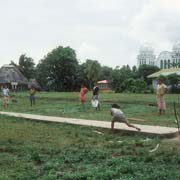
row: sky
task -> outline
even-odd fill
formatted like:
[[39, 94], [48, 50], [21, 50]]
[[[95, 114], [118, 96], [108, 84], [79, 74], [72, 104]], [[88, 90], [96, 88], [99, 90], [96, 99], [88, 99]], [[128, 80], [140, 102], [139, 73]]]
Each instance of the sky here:
[[174, 44], [180, 40], [180, 0], [0, 0], [0, 21], [1, 25], [0, 32], [0, 67], [4, 64], [9, 64], [11, 60], [17, 63], [20, 55], [25, 54], [29, 57], [33, 58], [36, 64], [52, 50], [58, 46], [69, 46], [75, 50], [80, 63], [84, 63], [86, 59], [98, 60], [103, 65], [113, 67], [125, 65], [129, 64], [130, 66], [137, 65], [136, 57], [139, 53], [139, 49], [143, 44], [148, 42], [154, 48], [154, 52], [156, 56], [163, 50], [171, 51]]

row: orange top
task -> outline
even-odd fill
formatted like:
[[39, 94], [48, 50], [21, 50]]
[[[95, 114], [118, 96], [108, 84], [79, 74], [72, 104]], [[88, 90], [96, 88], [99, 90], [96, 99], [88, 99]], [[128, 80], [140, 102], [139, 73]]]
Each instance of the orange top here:
[[81, 102], [85, 102], [86, 98], [85, 95], [88, 91], [89, 90], [85, 87], [82, 87], [80, 91], [80, 98]]

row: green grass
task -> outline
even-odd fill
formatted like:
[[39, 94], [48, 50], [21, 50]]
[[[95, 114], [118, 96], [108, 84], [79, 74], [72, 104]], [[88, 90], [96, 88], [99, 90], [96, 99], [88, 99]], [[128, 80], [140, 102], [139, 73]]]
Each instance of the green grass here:
[[[110, 130], [88, 127], [51, 123], [36, 122], [0, 115], [0, 125], [1, 129], [0, 134], [0, 180], [30, 180], [34, 179], [43, 180], [53, 180], [57, 179], [64, 180], [108, 180], [112, 179], [133, 180], [152, 180], [156, 179], [173, 180], [180, 179], [180, 173], [179, 169], [180, 161], [180, 140], [175, 141], [165, 140], [155, 138], [147, 139], [147, 137], [139, 136], [132, 136], [121, 133], [112, 133]], [[158, 143], [160, 145], [157, 151], [150, 153], [149, 151], [154, 148]], [[102, 132], [104, 134], [97, 134], [96, 131]]]
[[[153, 138], [147, 141], [146, 140], [147, 137], [139, 136], [133, 136], [123, 133], [113, 133], [109, 130], [97, 128], [77, 126], [53, 123], [46, 123], [29, 121], [22, 119], [4, 116], [0, 116], [0, 180], [25, 180], [29, 179], [50, 180], [58, 179], [65, 180], [107, 180], [112, 179], [116, 180], [120, 179], [125, 180], [144, 180], [148, 179], [150, 180], [159, 179], [176, 180], [180, 179], [179, 164], [180, 166], [180, 140], [174, 141]], [[7, 109], [0, 108], [6, 111], [40, 114], [56, 116], [71, 117], [87, 119], [104, 120], [111, 121], [110, 110], [111, 103], [118, 103], [121, 107], [127, 117], [141, 118], [148, 120], [143, 124], [149, 124], [171, 126], [177, 126], [174, 124], [173, 105], [173, 101], [178, 102], [178, 95], [166, 95], [167, 107], [167, 111], [165, 116], [158, 116], [157, 111], [155, 106], [148, 105], [155, 102], [155, 95], [147, 94], [125, 94], [101, 93], [100, 96], [102, 106], [101, 111], [95, 111], [90, 105], [91, 94], [88, 93], [86, 106], [84, 110], [79, 102], [79, 93], [46, 93], [42, 92], [37, 94], [36, 106], [30, 107], [27, 93], [19, 93], [13, 94], [11, 99], [17, 99], [17, 104], [12, 101]], [[149, 151], [154, 148], [157, 144], [161, 144], [156, 152], [150, 153]], [[102, 132], [102, 135], [96, 133], [96, 131]]]
[[[9, 108], [5, 109], [1, 108], [1, 110], [7, 111], [27, 113], [40, 114], [53, 116], [57, 116], [77, 118], [87, 119], [100, 120], [110, 121], [111, 119], [110, 112], [110, 108], [112, 103], [118, 103], [123, 111], [127, 117], [132, 118], [136, 118], [145, 119], [147, 122], [138, 122], [132, 121], [132, 123], [137, 123], [153, 125], [171, 126], [176, 127], [173, 109], [173, 103], [175, 100], [178, 104], [179, 99], [179, 95], [173, 95], [167, 94], [166, 96], [167, 108], [166, 115], [160, 116], [158, 115], [156, 106], [149, 106], [149, 104], [155, 103], [156, 99], [154, 94], [126, 94], [104, 93], [100, 93], [101, 107], [101, 111], [95, 111], [91, 106], [90, 102], [91, 96], [90, 91], [87, 96], [87, 100], [85, 109], [83, 109], [79, 101], [79, 93], [74, 92], [70, 93], [45, 92], [36, 93], [37, 99], [35, 107], [30, 107], [28, 95], [25, 91], [24, 93], [19, 93], [13, 94], [11, 99], [15, 99], [19, 102], [15, 103], [11, 102]], [[178, 109], [178, 115], [180, 112]]]

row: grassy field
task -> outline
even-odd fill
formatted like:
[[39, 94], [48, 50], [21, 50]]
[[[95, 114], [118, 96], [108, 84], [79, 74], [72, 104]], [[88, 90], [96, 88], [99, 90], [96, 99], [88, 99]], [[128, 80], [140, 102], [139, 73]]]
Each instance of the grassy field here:
[[[145, 180], [180, 180], [180, 141], [154, 138], [150, 139], [142, 136], [132, 136], [120, 133], [113, 133], [109, 130], [87, 127], [76, 126], [52, 123], [46, 123], [29, 121], [0, 115], [0, 125], [1, 129], [0, 134], [0, 180], [32, 180], [36, 179], [41, 180], [53, 180], [57, 179], [64, 180]], [[160, 148], [153, 152], [149, 151], [155, 148], [158, 143]], [[101, 132], [103, 134], [98, 134], [97, 132]]]
[[[90, 127], [86, 127], [63, 124], [35, 122], [23, 119], [4, 116], [0, 115], [0, 180], [53, 180], [57, 179], [64, 180], [155, 180], [180, 180], [180, 139], [160, 139], [156, 137], [146, 137], [138, 135], [131, 136], [126, 133], [119, 132], [113, 133], [110, 130]], [[149, 106], [149, 104], [155, 103], [155, 96], [142, 94], [119, 94], [105, 93], [100, 95], [102, 107], [100, 111], [95, 111], [90, 105], [91, 93], [88, 94], [86, 108], [82, 108], [79, 102], [79, 93], [49, 93], [41, 92], [37, 94], [37, 102], [34, 107], [30, 107], [27, 93], [20, 93], [12, 94], [10, 105], [7, 109], [0, 108], [4, 111], [8, 111], [48, 115], [89, 119], [93, 119], [110, 121], [111, 117], [109, 111], [112, 103], [118, 103], [128, 117], [141, 118], [148, 120], [144, 124], [149, 124], [171, 126], [176, 126], [174, 122], [173, 107], [173, 101], [178, 102], [178, 95], [167, 95], [166, 97], [168, 108], [165, 116], [158, 116], [157, 111], [155, 106]], [[151, 152], [157, 145], [159, 143], [159, 147], [156, 151]]]
[[[86, 119], [102, 120], [109, 121], [111, 120], [110, 112], [110, 108], [112, 103], [118, 103], [121, 107], [127, 117], [132, 118], [138, 118], [147, 120], [143, 124], [157, 125], [170, 126], [176, 126], [175, 121], [173, 109], [173, 102], [179, 102], [179, 95], [173, 95], [167, 94], [166, 96], [167, 108], [166, 115], [160, 116], [158, 115], [156, 106], [149, 106], [149, 104], [155, 104], [156, 99], [154, 94], [126, 94], [104, 93], [100, 93], [101, 105], [101, 111], [95, 111], [91, 106], [90, 101], [91, 97], [91, 93], [88, 93], [87, 97], [87, 101], [85, 109], [83, 109], [79, 101], [79, 93], [74, 92], [70, 93], [41, 92], [36, 94], [37, 98], [36, 104], [34, 107], [30, 107], [27, 91], [23, 93], [18, 93], [12, 94], [11, 100], [15, 99], [18, 102], [16, 103], [11, 102], [9, 108], [5, 109], [1, 108], [2, 111], [8, 111], [28, 113], [48, 115], [55, 116], [70, 117]], [[179, 115], [179, 109], [177, 109]], [[132, 121], [134, 123], [140, 123], [136, 122]]]

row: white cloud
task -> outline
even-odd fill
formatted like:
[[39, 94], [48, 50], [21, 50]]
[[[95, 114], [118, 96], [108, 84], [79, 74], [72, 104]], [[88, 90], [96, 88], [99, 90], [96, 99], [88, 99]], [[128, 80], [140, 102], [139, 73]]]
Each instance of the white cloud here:
[[87, 59], [97, 60], [96, 59], [98, 52], [99, 54], [99, 49], [96, 47], [92, 45], [87, 43], [88, 42], [83, 42], [78, 49], [77, 52], [78, 59], [82, 60], [80, 61], [83, 62]]
[[14, 1], [10, 0], [6, 0], [1, 2], [0, 11], [0, 20], [1, 24], [0, 35], [0, 65], [9, 63], [11, 59], [17, 62], [20, 54], [25, 53], [35, 59], [36, 63], [51, 50], [59, 45], [65, 46], [69, 46], [76, 50], [78, 58], [82, 61], [88, 58], [98, 60], [101, 64], [111, 66], [130, 64], [131, 66], [136, 64], [136, 55], [141, 44], [148, 41], [152, 43], [156, 53], [162, 50], [171, 50], [173, 44], [180, 39], [180, 1], [178, 0], [91, 0], [18, 0]]
[[166, 49], [171, 50], [173, 44], [180, 39], [179, 28], [180, 30], [180, 1], [178, 0], [171, 0], [173, 1], [165, 0], [152, 0], [147, 4], [145, 5], [141, 12], [136, 15], [133, 19], [130, 26], [132, 28], [129, 32], [130, 37], [141, 44], [146, 41], [151, 42], [156, 50], [158, 51]]

